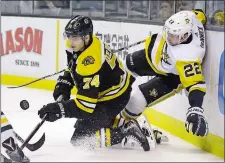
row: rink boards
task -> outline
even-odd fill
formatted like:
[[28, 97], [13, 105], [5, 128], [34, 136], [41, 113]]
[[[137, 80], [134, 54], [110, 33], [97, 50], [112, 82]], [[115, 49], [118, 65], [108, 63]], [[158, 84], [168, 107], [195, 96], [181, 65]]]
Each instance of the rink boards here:
[[[1, 29], [2, 33], [0, 40], [1, 64], [1, 72], [2, 70], [1, 80], [2, 84], [13, 85], [20, 85], [46, 75], [52, 74], [66, 68], [66, 55], [65, 55], [63, 31], [68, 19], [33, 18], [25, 17], [2, 17], [1, 21], [2, 23]], [[207, 86], [207, 92], [203, 106], [205, 110], [205, 114], [209, 124], [210, 134], [204, 138], [200, 138], [187, 133], [184, 126], [185, 117], [186, 111], [189, 106], [187, 97], [185, 92], [183, 91], [169, 99], [146, 110], [145, 114], [149, 117], [151, 123], [170, 132], [175, 135], [195, 145], [216, 155], [224, 158], [224, 70], [224, 32], [206, 31], [207, 43], [207, 53], [204, 62], [203, 69]], [[149, 35], [160, 31], [162, 26], [104, 21], [94, 21], [94, 33], [100, 38], [109, 44], [112, 49], [117, 49], [144, 39]], [[33, 88], [42, 89], [53, 90], [58, 75], [28, 86]], [[142, 44], [118, 53], [119, 58], [124, 59], [127, 54], [139, 49], [144, 48], [144, 44]], [[135, 82], [134, 86], [147, 81], [148, 77], [140, 78]]]

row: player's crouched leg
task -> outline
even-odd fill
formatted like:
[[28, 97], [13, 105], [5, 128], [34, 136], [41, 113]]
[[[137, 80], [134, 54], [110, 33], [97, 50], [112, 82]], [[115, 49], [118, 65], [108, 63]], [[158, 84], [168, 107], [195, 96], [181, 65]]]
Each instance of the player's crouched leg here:
[[[116, 117], [113, 123], [113, 126], [114, 128], [120, 126], [124, 124], [128, 121], [132, 119], [136, 119], [138, 122], [148, 140], [151, 147], [151, 148], [155, 148], [156, 143], [167, 142], [168, 142], [168, 137], [161, 132], [160, 130], [156, 129], [152, 129], [151, 125], [149, 121], [146, 116], [141, 113], [146, 109], [147, 104], [148, 103], [146, 102], [151, 100], [151, 98], [146, 98], [146, 94], [139, 87], [134, 90], [133, 91], [129, 101], [125, 109], [122, 110]], [[150, 83], [146, 85], [150, 88], [153, 86], [155, 82], [148, 82]], [[126, 145], [128, 145], [129, 147], [129, 145], [126, 141]]]
[[84, 130], [77, 128], [74, 133], [71, 140], [71, 143], [77, 147], [78, 146], [84, 148], [94, 149], [95, 148], [100, 148], [109, 147], [114, 145], [119, 144], [124, 140], [127, 142], [128, 141], [134, 141], [140, 145], [144, 150], [145, 151], [149, 151], [150, 147], [146, 137], [143, 133], [139, 125], [135, 120], [132, 120], [127, 123], [117, 128], [102, 128], [94, 131], [93, 129], [86, 129]]
[[13, 128], [6, 117], [2, 111], [1, 113], [1, 145], [7, 154], [13, 162], [30, 162], [30, 160], [25, 156], [23, 152], [18, 146], [18, 144], [15, 138], [15, 136], [13, 132]]
[[142, 146], [145, 151], [146, 151], [150, 150], [148, 142], [145, 136], [139, 126], [137, 122], [134, 120], [120, 126], [121, 127], [112, 128], [112, 121], [113, 117], [116, 117], [124, 107], [125, 107], [130, 96], [126, 94], [125, 94], [115, 100], [103, 104], [99, 104], [93, 114], [94, 114], [91, 119], [82, 120], [78, 120], [75, 125], [75, 131], [71, 139], [71, 142], [75, 145], [82, 146], [87, 146], [91, 148], [98, 147], [107, 147], [115, 145], [121, 143], [124, 138], [127, 137], [136, 139], [137, 142]]

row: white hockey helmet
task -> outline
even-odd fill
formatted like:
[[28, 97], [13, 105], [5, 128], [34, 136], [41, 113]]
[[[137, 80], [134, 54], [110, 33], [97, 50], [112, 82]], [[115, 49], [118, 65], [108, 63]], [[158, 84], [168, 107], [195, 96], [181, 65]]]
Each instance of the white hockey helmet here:
[[177, 45], [187, 40], [192, 33], [193, 19], [193, 18], [195, 15], [193, 12], [189, 11], [182, 11], [173, 15], [168, 19], [166, 21], [163, 29], [164, 37], [164, 38], [168, 44], [173, 45], [171, 46]]

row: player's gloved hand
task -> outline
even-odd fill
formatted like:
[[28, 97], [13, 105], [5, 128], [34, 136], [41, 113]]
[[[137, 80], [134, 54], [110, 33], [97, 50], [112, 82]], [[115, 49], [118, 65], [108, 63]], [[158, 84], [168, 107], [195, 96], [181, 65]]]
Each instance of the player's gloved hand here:
[[208, 133], [208, 124], [204, 116], [203, 115], [204, 111], [203, 108], [197, 107], [190, 107], [187, 112], [186, 115], [186, 120], [185, 125], [187, 132], [188, 132], [192, 131], [193, 135], [202, 136], [206, 136]]
[[71, 74], [66, 74], [68, 75], [60, 76], [59, 77], [57, 80], [57, 83], [54, 90], [53, 95], [53, 96], [55, 100], [56, 101], [60, 95], [64, 95], [63, 96], [64, 99], [62, 100], [66, 101], [70, 99], [71, 91], [74, 85], [73, 80], [72, 82], [71, 76], [68, 76]]
[[46, 119], [45, 117], [46, 121], [53, 122], [63, 117], [65, 117], [65, 110], [63, 104], [59, 102], [54, 102], [56, 103], [50, 103], [46, 105], [43, 106], [38, 112], [38, 114], [41, 119], [47, 114]]

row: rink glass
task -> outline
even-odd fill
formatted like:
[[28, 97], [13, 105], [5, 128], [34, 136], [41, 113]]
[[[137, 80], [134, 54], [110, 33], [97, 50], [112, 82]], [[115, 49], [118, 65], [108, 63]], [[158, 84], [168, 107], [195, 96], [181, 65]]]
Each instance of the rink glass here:
[[106, 1], [97, 0], [87, 1], [74, 0], [54, 1], [13, 1], [1, 0], [1, 12], [3, 16], [16, 16], [20, 15], [27, 16], [61, 18], [70, 18], [75, 15], [80, 14], [88, 16], [93, 19], [96, 20], [122, 21], [127, 22], [147, 24], [153, 24], [162, 25], [171, 15], [175, 13], [183, 10], [202, 9], [206, 13], [207, 17], [207, 22], [206, 29], [220, 31], [224, 31], [224, 1], [187, 1], [181, 0], [175, 1], [164, 1], [160, 0], [148, 1], [121, 1], [117, 0], [113, 1], [106, 0]]

